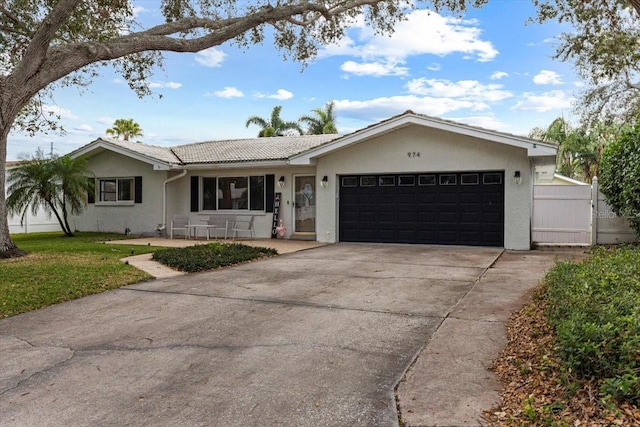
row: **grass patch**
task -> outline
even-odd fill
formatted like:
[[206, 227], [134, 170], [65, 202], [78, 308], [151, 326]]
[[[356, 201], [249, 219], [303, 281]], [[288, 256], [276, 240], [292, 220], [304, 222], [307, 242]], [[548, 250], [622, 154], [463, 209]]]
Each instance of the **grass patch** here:
[[76, 233], [76, 237], [66, 237], [60, 233], [32, 233], [11, 236], [15, 243], [29, 255], [23, 257], [0, 260], [0, 318], [10, 316], [134, 283], [151, 278], [148, 274], [118, 260], [127, 256], [152, 252], [158, 247], [130, 245], [109, 245], [102, 243], [106, 240], [124, 239], [122, 235], [102, 233]]
[[154, 252], [152, 259], [172, 268], [182, 271], [189, 272], [198, 272], [236, 264], [267, 256], [278, 255], [275, 249], [260, 247], [254, 247], [236, 243], [232, 244], [214, 243], [210, 244], [193, 246], [184, 248], [176, 248], [164, 249]]

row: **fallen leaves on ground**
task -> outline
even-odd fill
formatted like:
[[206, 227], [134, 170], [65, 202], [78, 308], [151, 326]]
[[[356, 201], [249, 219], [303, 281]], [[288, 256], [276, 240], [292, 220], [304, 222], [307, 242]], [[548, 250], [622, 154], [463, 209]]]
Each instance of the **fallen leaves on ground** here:
[[536, 297], [532, 303], [513, 315], [507, 324], [508, 344], [494, 364], [492, 368], [503, 384], [501, 405], [486, 411], [483, 416], [488, 425], [497, 427], [512, 426], [565, 426], [569, 427], [640, 426], [640, 408], [626, 403], [618, 405], [603, 400], [594, 381], [577, 381], [566, 370], [554, 353], [555, 338], [552, 330], [547, 323], [544, 313], [544, 301]]

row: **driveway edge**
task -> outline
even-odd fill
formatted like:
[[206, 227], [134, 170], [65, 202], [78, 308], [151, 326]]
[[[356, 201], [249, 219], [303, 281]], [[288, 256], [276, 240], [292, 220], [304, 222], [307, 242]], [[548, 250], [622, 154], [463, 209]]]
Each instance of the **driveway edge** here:
[[463, 298], [449, 312], [396, 387], [398, 414], [401, 425], [412, 426], [454, 426], [473, 427], [486, 425], [481, 415], [483, 411], [499, 402], [501, 385], [494, 373], [490, 371], [491, 365], [507, 342], [505, 325], [511, 314], [524, 304], [555, 259], [554, 255], [531, 252], [503, 251], [479, 277]]

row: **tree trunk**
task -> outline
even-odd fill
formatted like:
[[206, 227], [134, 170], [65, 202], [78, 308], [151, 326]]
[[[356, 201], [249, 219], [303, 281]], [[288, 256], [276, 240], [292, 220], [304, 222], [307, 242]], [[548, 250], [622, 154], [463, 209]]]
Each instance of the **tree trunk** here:
[[8, 220], [8, 216], [6, 206], [6, 160], [8, 133], [11, 127], [2, 120], [2, 114], [0, 114], [0, 259], [21, 256], [25, 254], [12, 240], [9, 233]]
[[65, 222], [57, 210], [55, 204], [50, 200], [46, 201], [49, 206], [49, 207], [57, 219], [65, 235], [72, 237], [73, 235], [68, 231], [66, 225], [65, 227]]
[[64, 222], [64, 226], [65, 234], [69, 237], [73, 237], [74, 235], [73, 231], [70, 226], [68, 222], [68, 214], [66, 204], [66, 196], [63, 191], [63, 194], [61, 198], [62, 212], [62, 217]]

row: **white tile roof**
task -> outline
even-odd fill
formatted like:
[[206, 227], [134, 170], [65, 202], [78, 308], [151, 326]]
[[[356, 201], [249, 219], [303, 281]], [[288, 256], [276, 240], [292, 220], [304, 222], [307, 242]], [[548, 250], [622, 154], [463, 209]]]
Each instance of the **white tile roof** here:
[[320, 146], [340, 137], [337, 133], [328, 135], [312, 135], [258, 138], [214, 141], [190, 144], [174, 147], [171, 151], [185, 164], [214, 163], [226, 163], [260, 161], [279, 160], [286, 160], [292, 156]]
[[80, 151], [94, 143], [107, 143], [117, 147], [145, 157], [172, 165], [205, 164], [285, 160], [292, 156], [320, 146], [341, 137], [337, 133], [327, 135], [312, 135], [257, 138], [201, 142], [171, 147], [165, 147], [125, 141], [102, 137], [88, 145], [76, 151]]
[[115, 145], [124, 149], [153, 159], [172, 164], [178, 164], [179, 162], [178, 158], [173, 154], [170, 147], [166, 147], [144, 144], [145, 143], [129, 142], [110, 138], [102, 137], [97, 139]]

